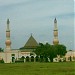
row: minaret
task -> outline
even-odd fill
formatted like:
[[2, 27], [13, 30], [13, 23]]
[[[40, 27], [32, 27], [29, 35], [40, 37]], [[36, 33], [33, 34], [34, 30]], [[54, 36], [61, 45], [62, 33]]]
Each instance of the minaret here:
[[57, 21], [55, 17], [54, 24], [54, 37], [53, 44], [55, 45], [59, 44], [58, 36], [58, 32], [57, 23]]
[[5, 51], [10, 51], [11, 50], [11, 46], [10, 33], [9, 24], [9, 22], [10, 24], [9, 19], [7, 19], [7, 23], [6, 36], [6, 40], [5, 45], [6, 43], [6, 47]]

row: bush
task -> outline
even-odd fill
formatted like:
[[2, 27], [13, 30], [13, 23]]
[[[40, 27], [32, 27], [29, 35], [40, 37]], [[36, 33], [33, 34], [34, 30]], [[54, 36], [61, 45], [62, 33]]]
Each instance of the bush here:
[[0, 59], [0, 63], [4, 63], [4, 62], [3, 58], [1, 61]]

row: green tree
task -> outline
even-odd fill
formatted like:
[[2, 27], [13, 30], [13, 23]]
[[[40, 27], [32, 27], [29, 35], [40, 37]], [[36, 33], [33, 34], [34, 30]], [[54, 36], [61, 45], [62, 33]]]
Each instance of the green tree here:
[[57, 50], [55, 46], [53, 45], [51, 45], [48, 51], [48, 57], [49, 57], [51, 62], [53, 62], [53, 58], [57, 57], [57, 53], [56, 50]]
[[42, 60], [43, 58], [43, 57], [47, 60], [48, 57], [52, 63], [53, 62], [53, 58], [57, 57], [57, 55], [64, 56], [67, 51], [66, 50], [66, 46], [62, 45], [51, 45], [47, 43], [45, 44], [40, 43], [39, 45], [34, 52], [39, 56], [42, 56]]
[[60, 55], [61, 57], [65, 55], [67, 51], [66, 50], [66, 46], [62, 45], [58, 44], [60, 45], [51, 45], [49, 50], [48, 53], [50, 54], [48, 54], [51, 61], [52, 62], [53, 62], [53, 58], [57, 57], [57, 55]]
[[62, 45], [58, 44], [60, 45], [55, 45], [55, 47], [57, 48], [56, 52], [57, 50], [57, 55], [63, 56], [67, 53], [66, 48], [66, 46]]

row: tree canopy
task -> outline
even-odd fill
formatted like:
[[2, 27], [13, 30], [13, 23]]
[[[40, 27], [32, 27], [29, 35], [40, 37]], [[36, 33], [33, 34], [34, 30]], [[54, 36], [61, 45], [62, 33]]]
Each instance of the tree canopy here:
[[64, 56], [67, 51], [66, 50], [66, 46], [62, 45], [58, 44], [60, 45], [51, 45], [47, 43], [45, 44], [39, 43], [39, 45], [34, 52], [39, 56], [43, 56], [45, 58], [49, 58], [51, 62], [53, 62], [53, 58], [57, 57], [57, 55]]

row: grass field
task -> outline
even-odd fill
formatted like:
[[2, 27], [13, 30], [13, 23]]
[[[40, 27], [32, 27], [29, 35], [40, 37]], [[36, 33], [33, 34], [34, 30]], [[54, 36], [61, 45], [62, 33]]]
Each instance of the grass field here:
[[75, 62], [67, 62], [53, 63], [32, 63], [28, 62], [30, 63], [21, 63], [7, 64], [0, 64], [0, 75], [75, 75], [75, 66], [74, 68]]

